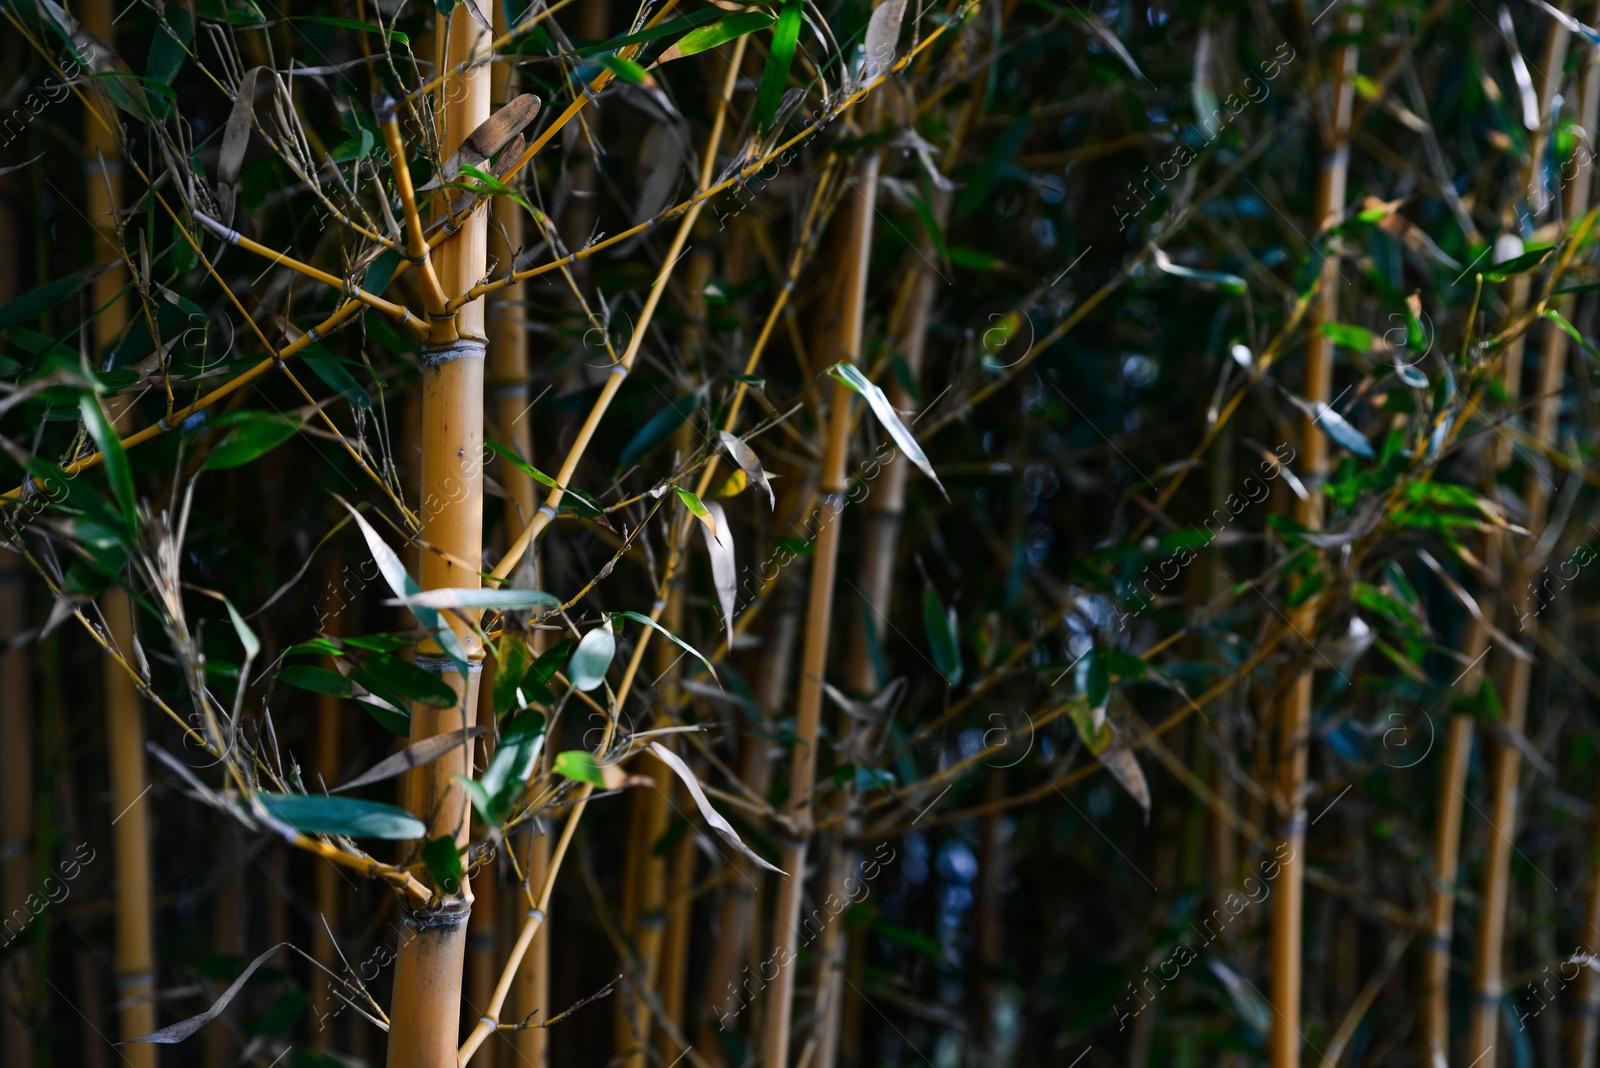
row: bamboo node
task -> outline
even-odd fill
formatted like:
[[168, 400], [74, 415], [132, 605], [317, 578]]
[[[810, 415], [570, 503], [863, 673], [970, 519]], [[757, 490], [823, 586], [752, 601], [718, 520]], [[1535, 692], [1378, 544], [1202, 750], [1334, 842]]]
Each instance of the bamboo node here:
[[462, 898], [450, 898], [420, 907], [403, 907], [404, 922], [415, 931], [450, 930], [458, 928], [467, 921], [471, 911], [470, 901]]
[[484, 342], [470, 339], [462, 339], [444, 345], [423, 348], [423, 362], [426, 367], [433, 368], [463, 358], [484, 359], [486, 354], [486, 346]]
[[[437, 675], [444, 675], [452, 671], [458, 670], [456, 662], [447, 656], [435, 654], [419, 652], [414, 659], [417, 666]], [[484, 663], [479, 659], [469, 657], [468, 662], [469, 671], [473, 673], [481, 672]]]

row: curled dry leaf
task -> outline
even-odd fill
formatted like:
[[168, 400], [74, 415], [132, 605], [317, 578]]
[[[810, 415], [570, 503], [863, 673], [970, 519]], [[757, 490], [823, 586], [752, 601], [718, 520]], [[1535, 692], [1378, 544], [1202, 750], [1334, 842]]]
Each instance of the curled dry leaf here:
[[[539, 113], [541, 102], [539, 96], [529, 93], [516, 97], [478, 126], [445, 162], [442, 168], [443, 180], [450, 181], [459, 176], [464, 166], [479, 167], [512, 141]], [[423, 188], [430, 188], [437, 185], [436, 179]]]
[[691, 770], [679, 757], [660, 743], [651, 742], [649, 748], [682, 780], [708, 824], [720, 837], [744, 856], [764, 868], [787, 877], [788, 873], [765, 860], [743, 843], [732, 826], [711, 805]]
[[743, 439], [725, 430], [719, 430], [719, 440], [730, 456], [750, 481], [764, 489], [769, 497], [769, 507], [775, 510], [775, 496], [769, 480], [756, 453]]
[[339, 793], [393, 777], [406, 771], [429, 763], [467, 741], [483, 733], [486, 727], [475, 726], [464, 731], [454, 731], [429, 738], [407, 747], [379, 762], [354, 779], [332, 789], [330, 793]]

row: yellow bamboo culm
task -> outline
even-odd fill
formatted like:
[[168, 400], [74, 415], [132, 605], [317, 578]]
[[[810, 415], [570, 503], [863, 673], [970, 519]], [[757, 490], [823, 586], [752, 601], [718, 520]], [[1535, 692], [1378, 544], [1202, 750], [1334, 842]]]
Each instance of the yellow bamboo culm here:
[[[1272, 799], [1279, 825], [1274, 857], [1283, 868], [1272, 895], [1270, 1000], [1274, 1011], [1269, 1046], [1271, 1068], [1298, 1068], [1300, 1061], [1305, 818], [1305, 789], [1314, 679], [1311, 669], [1303, 669], [1290, 686], [1278, 723], [1278, 773]], [[1315, 212], [1320, 226], [1327, 227], [1344, 208], [1349, 161], [1349, 137], [1357, 53], [1353, 42], [1336, 47], [1329, 63], [1331, 106], [1323, 133], [1324, 156], [1319, 172]], [[1339, 279], [1336, 256], [1323, 259], [1319, 291], [1309, 324], [1303, 395], [1312, 406], [1331, 400], [1333, 341], [1319, 330], [1320, 323], [1336, 322]], [[1297, 505], [1297, 520], [1309, 529], [1319, 529], [1323, 520], [1322, 480], [1328, 469], [1327, 439], [1308, 419], [1301, 421], [1301, 454], [1312, 496]], [[1295, 613], [1294, 627], [1303, 635], [1314, 632], [1314, 598]], [[1346, 17], [1346, 33], [1359, 30], [1359, 13]]]
[[[531, 463], [534, 459], [532, 432], [535, 417], [530, 408], [528, 333], [525, 309], [527, 285], [520, 283], [503, 288], [490, 302], [488, 313], [489, 355], [488, 393], [495, 438]], [[548, 1018], [549, 934], [543, 924], [535, 933], [517, 969], [513, 991], [514, 1020]], [[513, 541], [532, 519], [538, 506], [537, 486], [531, 477], [512, 464], [497, 461], [495, 474], [508, 496], [504, 526], [506, 543]], [[495, 202], [490, 238], [490, 258], [500, 270], [509, 267], [525, 242], [526, 216], [520, 206], [503, 198]], [[506, 1059], [520, 1068], [544, 1068], [548, 1061], [548, 1030], [532, 1026], [513, 1035], [514, 1056]], [[536, 894], [549, 868], [550, 838], [531, 830], [522, 872]], [[498, 61], [491, 68], [492, 97], [499, 104], [516, 95], [514, 64]], [[536, 549], [525, 558], [526, 586], [537, 574]], [[505, 33], [505, 5], [495, 4], [496, 35]], [[523, 917], [520, 895], [512, 916]], [[541, 647], [536, 635], [530, 644], [535, 652]]]
[[[485, 357], [485, 311], [482, 299], [467, 302], [449, 321], [434, 320], [432, 342], [424, 347], [420, 507], [424, 547], [418, 569], [422, 589], [478, 588], [482, 556], [482, 470]], [[435, 1068], [456, 1063], [467, 927], [473, 899], [468, 878], [457, 889], [441, 888], [436, 902], [422, 908], [405, 907], [405, 926], [395, 964], [387, 1064], [392, 1068]], [[491, 38], [478, 19], [488, 22], [493, 6], [484, 0], [463, 0], [441, 29], [444, 69], [451, 72], [441, 85], [436, 111], [441, 121], [442, 150], [448, 155], [489, 116], [490, 64], [481, 61]], [[451, 611], [440, 614], [469, 657], [470, 669], [464, 676], [433, 640], [425, 640], [417, 653], [417, 664], [440, 675], [457, 694], [452, 708], [412, 707], [411, 743], [473, 726], [484, 650], [475, 632], [476, 612]], [[472, 775], [471, 746], [461, 746], [407, 775], [406, 807], [424, 822], [428, 839], [449, 836], [464, 847], [471, 829], [465, 793], [453, 778]], [[482, 207], [432, 253], [433, 269], [447, 299], [463, 293], [483, 276], [487, 267], [488, 214]], [[404, 161], [394, 161], [405, 200]], [[477, 19], [466, 5], [477, 4]]]
[[[844, 382], [835, 381], [829, 402], [826, 445], [820, 481], [821, 505], [810, 580], [796, 709], [796, 726], [788, 800], [783, 811], [795, 833], [783, 844], [781, 868], [790, 874], [780, 882], [772, 929], [777, 975], [769, 986], [762, 1061], [764, 1068], [787, 1068], [795, 975], [798, 964], [798, 930], [805, 869], [815, 815], [812, 804], [821, 709], [845, 497], [847, 456], [853, 392]], [[837, 331], [828, 331], [836, 338], [835, 351], [822, 350], [817, 356], [825, 361], [860, 359], [864, 323], [865, 293], [873, 228], [878, 156], [872, 154], [852, 182], [856, 196], [846, 194], [847, 222], [839, 284], [843, 297]]]
[[[1571, 1035], [1571, 1048], [1567, 1062], [1577, 1068], [1596, 1068], [1596, 1044], [1600, 1042], [1600, 978], [1592, 968], [1583, 968], [1579, 979], [1579, 1006]], [[1579, 119], [1580, 130], [1592, 144], [1600, 121], [1600, 65], [1595, 50], [1591, 48], [1584, 51], [1581, 62]], [[1592, 156], [1579, 152], [1580, 168], [1572, 181], [1567, 212], [1569, 220], [1586, 215], [1593, 179]], [[1592, 863], [1585, 912], [1584, 933], [1600, 929], [1600, 863]], [[1565, 335], [1559, 330], [1547, 332], [1547, 345], [1565, 347]], [[1590, 858], [1600, 857], [1600, 821], [1596, 821]], [[1600, 1], [1591, 10], [1591, 18], [1600, 18]]]
[[[155, 968], [149, 854], [149, 802], [146, 796], [145, 737], [138, 694], [130, 677], [117, 665], [108, 661], [104, 674], [107, 706], [107, 734], [113, 814], [112, 837], [116, 889], [116, 998], [121, 1002], [120, 1031], [125, 1040], [156, 1030], [154, 994]], [[131, 651], [134, 632], [131, 601], [125, 591], [114, 587], [102, 598], [102, 609], [109, 625], [115, 649]], [[155, 1068], [160, 1046], [138, 1043], [119, 1047], [119, 1051], [134, 1068]]]
[[[155, 1031], [155, 965], [149, 843], [149, 806], [146, 792], [145, 737], [138, 692], [121, 665], [107, 659], [104, 670], [116, 896], [116, 1000], [122, 1004], [119, 1031], [124, 1040]], [[97, 265], [120, 260], [116, 211], [121, 198], [123, 163], [113, 130], [91, 111], [86, 113], [84, 129], [84, 185], [88, 214], [97, 232], [94, 254]], [[116, 298], [127, 280], [125, 269], [115, 265], [97, 277], [92, 288], [91, 305], [102, 310], [92, 325], [96, 351], [101, 353], [120, 338], [128, 322], [126, 304]], [[112, 586], [101, 600], [114, 648], [130, 656], [135, 632], [132, 603], [124, 589]], [[114, 47], [113, 11], [109, 0], [91, 0], [79, 11], [84, 28]], [[159, 1046], [141, 1043], [118, 1047], [124, 1059], [135, 1068], [154, 1068], [159, 1062]], [[125, 410], [110, 413], [119, 434], [130, 429]], [[103, 116], [116, 116], [103, 96], [94, 98]]]
[[[1487, 747], [1489, 794], [1485, 817], [1489, 825], [1473, 981], [1473, 995], [1466, 1050], [1468, 1061], [1481, 1060], [1481, 1068], [1492, 1068], [1501, 1058], [1496, 1051], [1504, 990], [1504, 937], [1510, 894], [1510, 860], [1516, 833], [1521, 752], [1514, 744], [1492, 741]], [[1521, 736], [1526, 728], [1531, 663], [1521, 657], [1491, 654], [1492, 672], [1504, 705], [1505, 727], [1514, 736]], [[1564, 333], [1560, 342], [1546, 339], [1535, 408], [1535, 439], [1545, 446], [1553, 441], [1566, 353]], [[1543, 80], [1539, 97], [1540, 128], [1533, 138], [1532, 156], [1523, 176], [1529, 201], [1541, 215], [1546, 201], [1543, 170], [1535, 161], [1544, 158], [1542, 145], [1561, 79], [1555, 76]], [[1535, 540], [1542, 531], [1549, 502], [1544, 483], [1549, 477], [1532, 465], [1525, 488], [1526, 525]], [[1521, 619], [1531, 607], [1526, 587], [1530, 575], [1528, 554], [1517, 553], [1510, 563], [1508, 607]], [[1525, 333], [1506, 346], [1501, 380], [1511, 404], [1521, 393]], [[1563, 69], [1571, 33], [1563, 24], [1554, 23], [1547, 38], [1542, 69], [1557, 72]], [[1530, 279], [1526, 276], [1515, 279], [1508, 314], [1517, 316], [1528, 306]], [[1497, 466], [1502, 469], [1512, 461], [1509, 442], [1497, 440]], [[1569, 199], [1579, 195], [1575, 182], [1567, 189]], [[1501, 537], [1499, 556], [1506, 556], [1509, 548]]]

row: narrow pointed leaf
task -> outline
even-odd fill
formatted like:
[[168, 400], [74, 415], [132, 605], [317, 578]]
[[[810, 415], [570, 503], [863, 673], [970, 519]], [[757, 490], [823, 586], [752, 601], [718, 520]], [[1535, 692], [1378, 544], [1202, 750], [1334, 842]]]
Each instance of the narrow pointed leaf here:
[[97, 398], [87, 393], [80, 397], [80, 411], [86, 427], [102, 456], [102, 462], [126, 527], [131, 532], [137, 531], [139, 525], [135, 494], [127, 458], [118, 436], [107, 420]]
[[486, 728], [475, 726], [465, 731], [453, 731], [425, 739], [407, 747], [377, 763], [357, 777], [332, 789], [330, 793], [344, 792], [394, 777], [414, 768], [423, 766], [484, 732]]
[[757, 129], [764, 133], [770, 128], [787, 84], [792, 63], [797, 46], [803, 13], [803, 0], [785, 0], [775, 27], [771, 47], [758, 92], [754, 115], [754, 123]]
[[624, 611], [610, 614], [610, 619], [627, 618], [643, 624], [656, 630], [676, 645], [703, 663], [714, 680], [718, 676], [707, 658], [696, 649], [646, 615], [632, 611]]
[[925, 454], [909, 430], [902, 422], [882, 389], [868, 379], [852, 364], [842, 362], [834, 365], [830, 373], [866, 399], [870, 408], [901, 451], [930, 478], [948, 501], [948, 496], [933, 470]]
[[756, 453], [743, 439], [725, 430], [720, 430], [718, 434], [719, 440], [730, 456], [750, 481], [764, 489], [769, 497], [769, 506], [775, 511], [775, 496], [767, 476]]
[[744, 856], [765, 869], [787, 877], [788, 873], [767, 861], [748, 847], [724, 817], [713, 808], [690, 768], [673, 752], [658, 742], [651, 742], [649, 748], [678, 776], [690, 793], [707, 824], [726, 842]]
[[262, 793], [256, 796], [274, 818], [304, 833], [376, 838], [394, 840], [409, 840], [422, 837], [425, 833], [424, 825], [412, 814], [393, 805], [349, 798], [291, 794]]

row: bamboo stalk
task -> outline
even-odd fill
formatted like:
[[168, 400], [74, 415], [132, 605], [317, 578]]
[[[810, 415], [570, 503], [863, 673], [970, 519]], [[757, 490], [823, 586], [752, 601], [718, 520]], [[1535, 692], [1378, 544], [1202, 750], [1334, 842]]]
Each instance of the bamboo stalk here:
[[[123, 1040], [155, 1031], [155, 965], [149, 853], [149, 806], [146, 802], [145, 735], [138, 694], [126, 671], [109, 662], [104, 669], [108, 755], [110, 766], [113, 853], [117, 894], [115, 975]], [[121, 198], [122, 160], [111, 128], [91, 115], [86, 117], [84, 132], [85, 192], [90, 218], [96, 229], [95, 262], [103, 264], [121, 259], [116, 213]], [[94, 320], [93, 335], [99, 352], [119, 339], [127, 323], [127, 306], [115, 299], [125, 283], [126, 272], [115, 266], [96, 278], [92, 289], [94, 306], [106, 309]], [[126, 591], [114, 586], [103, 596], [102, 607], [115, 648], [131, 651], [134, 638], [133, 607]], [[80, 10], [84, 27], [114, 48], [113, 12], [109, 0], [92, 0]], [[159, 1063], [159, 1046], [143, 1043], [120, 1047], [134, 1068], [152, 1068]], [[111, 110], [102, 97], [99, 104], [107, 113]]]
[[[120, 1029], [124, 1039], [150, 1033], [156, 1025], [154, 1000], [155, 970], [149, 855], [149, 806], [146, 799], [145, 740], [138, 695], [128, 674], [108, 664], [104, 676], [107, 710], [107, 746], [110, 763], [112, 838], [116, 890], [116, 998], [121, 1002]], [[130, 651], [134, 634], [132, 604], [126, 592], [113, 586], [101, 601], [115, 647]], [[145, 1042], [118, 1048], [135, 1068], [155, 1068], [159, 1047]]]
[[[897, 451], [882, 468], [865, 504], [860, 594], [864, 609], [855, 612], [857, 637], [851, 648], [846, 686], [857, 696], [873, 693], [883, 681], [876, 679], [866, 627], [873, 627], [881, 644], [892, 612], [893, 577], [911, 463]], [[844, 924], [832, 923], [825, 928], [818, 964], [818, 1024], [813, 1068], [836, 1068], [845, 997], [844, 971], [850, 950], [850, 934]], [[907, 282], [907, 312], [900, 345], [913, 382], [920, 378], [935, 293], [934, 257], [939, 254], [930, 237], [924, 239]], [[854, 838], [859, 820], [855, 818], [856, 792], [852, 781], [843, 789], [844, 823], [834, 836], [824, 886], [839, 887], [859, 865], [860, 848], [845, 841]], [[843, 742], [842, 760], [860, 767], [870, 742], [869, 728], [841, 710], [837, 730]], [[899, 411], [910, 411], [917, 402], [896, 376], [888, 391], [892, 405]], [[931, 210], [941, 228], [949, 215], [950, 194], [936, 189]], [[877, 159], [871, 160], [856, 187], [871, 182], [873, 191], [863, 193], [869, 204], [875, 203]]]
[[[1273, 800], [1280, 826], [1278, 856], [1283, 870], [1272, 896], [1270, 1001], [1274, 1011], [1269, 1046], [1272, 1068], [1297, 1068], [1300, 1063], [1303, 904], [1305, 829], [1305, 788], [1314, 679], [1312, 670], [1304, 668], [1292, 684], [1278, 724], [1278, 775]], [[1349, 164], [1349, 134], [1358, 48], [1351, 42], [1336, 47], [1329, 64], [1331, 102], [1322, 138], [1324, 153], [1318, 177], [1315, 211], [1319, 229], [1327, 227], [1344, 208]], [[1334, 343], [1318, 327], [1337, 320], [1338, 265], [1335, 257], [1323, 258], [1320, 290], [1311, 314], [1306, 351], [1304, 399], [1314, 406], [1330, 402]], [[1301, 429], [1306, 478], [1313, 495], [1297, 504], [1297, 519], [1309, 529], [1321, 528], [1323, 517], [1322, 482], [1328, 469], [1327, 438], [1306, 418]], [[1314, 599], [1297, 612], [1296, 628], [1302, 635], [1314, 632]], [[1346, 32], [1353, 34], [1361, 25], [1358, 11], [1346, 17]], [[1286, 845], [1289, 851], [1286, 862], [1281, 855]]]
[[[487, 415], [496, 439], [532, 461], [532, 420], [528, 416], [528, 350], [525, 317], [526, 286], [518, 285], [501, 290], [489, 303], [487, 321], [489, 339]], [[496, 870], [488, 870], [479, 883], [469, 930], [469, 1008], [474, 1018], [492, 998], [505, 948], [505, 929], [501, 926], [506, 905]], [[488, 256], [492, 263], [511, 264], [524, 244], [525, 216], [519, 205], [502, 198], [492, 203]], [[495, 474], [508, 494], [504, 527], [507, 541], [530, 519], [537, 504], [533, 479], [511, 463], [497, 462]], [[519, 1032], [506, 1042], [490, 1042], [482, 1051], [483, 1063], [491, 1068], [504, 1056], [522, 1057], [525, 1063], [543, 1065], [546, 1034], [541, 1027]], [[516, 73], [513, 65], [497, 58], [490, 66], [491, 98], [497, 103], [508, 102], [515, 93]], [[493, 721], [493, 709], [487, 698], [493, 687], [487, 679], [480, 694], [480, 717], [486, 724]], [[493, 11], [497, 40], [506, 33], [505, 6], [496, 4]], [[529, 958], [547, 967], [547, 953], [531, 954]], [[545, 1009], [543, 996], [522, 1014]], [[484, 735], [484, 764], [492, 754], [488, 735]], [[527, 584], [532, 585], [532, 557], [528, 558]], [[546, 843], [547, 839], [535, 835], [532, 841]], [[523, 639], [508, 629], [515, 641]]]
[[[440, 551], [424, 553], [418, 569], [422, 589], [478, 588], [482, 554], [482, 473], [485, 341], [485, 312], [482, 300], [466, 302], [424, 351], [421, 503], [424, 542]], [[435, 1068], [456, 1062], [467, 922], [474, 901], [468, 877], [453, 892], [440, 887], [437, 902], [424, 911], [405, 904], [406, 937], [401, 940], [395, 967], [387, 1064], [392, 1068]], [[445, 63], [469, 66], [444, 80], [436, 113], [442, 118], [442, 150], [448, 155], [490, 115], [489, 65], [472, 66], [491, 37], [478, 23], [492, 16], [492, 5], [483, 0], [465, 0], [453, 12], [442, 31]], [[469, 657], [471, 669], [463, 676], [430, 638], [418, 649], [417, 664], [440, 675], [457, 694], [455, 706], [441, 711], [420, 704], [412, 708], [410, 742], [469, 728], [475, 720], [484, 651], [475, 630], [476, 613], [462, 612], [444, 616]], [[407, 808], [425, 822], [429, 839], [447, 835], [464, 847], [470, 832], [466, 797], [454, 776], [472, 776], [471, 746], [462, 746], [406, 776]], [[431, 256], [444, 297], [466, 292], [487, 270], [488, 212], [479, 209]], [[395, 155], [397, 176], [405, 173], [404, 155]], [[477, 19], [465, 5], [477, 4]]]
[[[534, 936], [541, 930], [557, 873], [593, 790], [587, 783], [580, 790], [560, 840], [551, 854], [548, 868], [485, 1014], [461, 1045], [457, 1061], [464, 1066], [499, 1023], [499, 1015]], [[664, 266], [649, 293], [629, 347], [618, 367], [625, 374], [611, 374], [565, 459], [558, 482], [564, 486], [581, 458], [593, 433], [638, 351], [643, 337], [699, 213], [697, 204], [684, 218], [664, 260]], [[736, 41], [702, 165], [701, 178], [703, 185], [715, 164], [736, 77], [748, 38], [742, 36]], [[562, 492], [559, 488], [552, 493], [491, 574], [499, 580], [510, 574], [553, 516]], [[616, 706], [622, 708], [654, 630], [648, 627], [641, 635], [616, 693]], [[611, 741], [616, 719], [609, 718], [601, 744], [594, 752], [605, 753]], [[658, 601], [651, 611], [652, 620], [657, 622], [666, 604]], [[667, 573], [671, 575], [676, 563], [669, 563]]]
[[[1521, 753], [1517, 746], [1496, 741], [1488, 746], [1489, 788], [1487, 849], [1473, 983], [1473, 996], [1467, 1054], [1485, 1058], [1493, 1068], [1504, 989], [1504, 938], [1510, 891], [1510, 858], [1516, 831]], [[1566, 356], [1565, 333], [1552, 329], [1546, 335], [1536, 408], [1536, 439], [1546, 447], [1553, 442]], [[1519, 657], [1491, 655], [1505, 710], [1505, 726], [1515, 734], [1522, 734], [1526, 727], [1531, 663]], [[1544, 482], [1548, 477], [1532, 465], [1525, 487], [1526, 525], [1535, 539], [1542, 533], [1548, 505]], [[1510, 605], [1521, 620], [1530, 606], [1528, 558], [1519, 553], [1511, 569]], [[1506, 349], [1503, 370], [1506, 392], [1514, 400], [1520, 391], [1524, 333]], [[1557, 72], [1563, 68], [1570, 33], [1561, 23], [1552, 23], [1544, 58], [1546, 71]], [[1546, 78], [1540, 92], [1541, 133], [1532, 140], [1541, 146], [1560, 78]], [[1543, 200], [1542, 150], [1529, 164], [1525, 178], [1530, 200], [1539, 207]], [[1583, 180], [1568, 187], [1569, 203], [1588, 204], [1587, 171]], [[1512, 294], [1512, 319], [1527, 303], [1527, 279], [1518, 279], [1525, 284]], [[1510, 462], [1509, 443], [1500, 438], [1499, 467]]]
[[[680, 1034], [688, 1033], [684, 1030], [690, 941], [692, 933], [693, 901], [691, 894], [697, 861], [695, 837], [692, 831], [682, 835], [673, 850], [669, 862], [670, 873], [667, 889], [667, 909], [658, 981], [664, 1018]], [[659, 1052], [665, 1062], [672, 1063], [682, 1050], [671, 1034], [664, 1033], [659, 1036]]]
[[[782, 865], [790, 876], [781, 883], [773, 920], [774, 953], [782, 966], [771, 984], [761, 1062], [767, 1068], [787, 1068], [799, 918], [809, 840], [815, 821], [812, 798], [817, 761], [816, 756], [838, 555], [841, 537], [852, 390], [841, 382], [835, 382], [830, 403], [827, 443], [819, 485], [825, 519], [815, 541], [796, 712], [796, 741], [785, 813], [794, 835], [784, 843]], [[839, 360], [859, 361], [862, 350], [867, 272], [870, 260], [879, 161], [875, 152], [866, 158], [853, 185], [858, 196], [851, 200], [839, 278], [842, 298], [835, 353]]]

